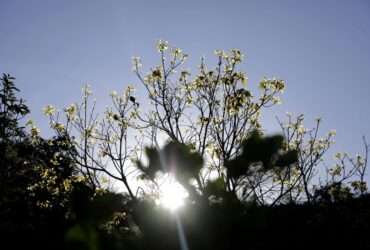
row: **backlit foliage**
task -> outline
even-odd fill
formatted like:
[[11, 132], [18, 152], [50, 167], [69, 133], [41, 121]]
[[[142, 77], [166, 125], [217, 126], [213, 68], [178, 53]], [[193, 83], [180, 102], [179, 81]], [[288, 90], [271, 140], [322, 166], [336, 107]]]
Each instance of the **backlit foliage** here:
[[[156, 44], [160, 62], [148, 70], [144, 69], [141, 57], [132, 57], [133, 70], [147, 95], [144, 99], [135, 96], [134, 87], [128, 86], [121, 94], [113, 90], [110, 95], [112, 103], [101, 117], [95, 111], [95, 101], [91, 102], [92, 89], [87, 84], [83, 89], [83, 95], [81, 104], [71, 104], [64, 109], [64, 119], [51, 104], [45, 107], [44, 112], [50, 119], [51, 127], [60, 135], [65, 135], [76, 149], [74, 159], [80, 167], [80, 172], [92, 186], [102, 187], [101, 179], [107, 177], [122, 183], [133, 200], [152, 192], [142, 186], [133, 191], [133, 176], [145, 176], [155, 182], [155, 175], [146, 173], [141, 161], [145, 160], [144, 150], [145, 146], [150, 146], [146, 151], [148, 159], [167, 140], [183, 145], [191, 152], [196, 152], [205, 161], [199, 171], [192, 176], [191, 186], [192, 192], [202, 194], [214, 180], [223, 180], [225, 192], [232, 193], [241, 200], [253, 200], [263, 204], [274, 204], [303, 201], [313, 202], [319, 189], [334, 183], [342, 183], [351, 187], [354, 193], [363, 194], [367, 189], [364, 179], [366, 168], [368, 147], [365, 142], [366, 155], [357, 161], [347, 156], [339, 159], [337, 166], [326, 171], [330, 177], [324, 183], [320, 177], [324, 170], [322, 162], [325, 154], [333, 142], [336, 133], [334, 129], [322, 137], [319, 131], [321, 120], [317, 119], [314, 127], [310, 129], [304, 127], [302, 114], [296, 117], [289, 113], [286, 121], [279, 121], [283, 136], [276, 149], [273, 164], [280, 164], [279, 168], [271, 167], [267, 170], [259, 171], [265, 165], [263, 161], [248, 162], [251, 168], [236, 179], [231, 173], [236, 172], [226, 165], [241, 157], [246, 140], [251, 140], [256, 133], [263, 136], [260, 118], [263, 110], [281, 103], [281, 97], [286, 85], [282, 79], [263, 77], [258, 84], [259, 93], [253, 93], [249, 87], [247, 74], [238, 68], [245, 58], [241, 51], [237, 49], [215, 51], [216, 64], [215, 68], [209, 68], [202, 57], [197, 73], [192, 73], [183, 68], [188, 56], [182, 49], [171, 46], [168, 42], [161, 40]], [[181, 169], [179, 174], [186, 175], [186, 169]], [[286, 160], [277, 160], [284, 156]], [[354, 179], [357, 175], [360, 180]]]
[[[38, 249], [188, 249], [238, 249], [242, 246], [257, 249], [296, 247], [302, 243], [302, 236], [317, 240], [304, 243], [312, 249], [318, 243], [329, 248], [338, 243], [357, 248], [368, 246], [369, 197], [366, 177], [369, 145], [363, 138], [364, 153], [352, 156], [344, 152], [336, 153], [334, 164], [327, 165], [323, 158], [334, 142], [336, 131], [320, 132], [321, 119], [317, 119], [312, 128], [304, 126], [304, 116], [287, 113], [287, 118], [278, 121], [281, 127], [281, 134], [269, 135], [262, 129], [260, 118], [263, 111], [281, 102], [280, 97], [286, 87], [282, 79], [264, 77], [257, 85], [260, 92], [252, 93], [246, 73], [238, 69], [245, 56], [238, 49], [215, 51], [217, 65], [210, 70], [203, 58], [196, 73], [191, 73], [183, 67], [188, 55], [161, 39], [157, 45], [160, 63], [145, 71], [140, 58], [132, 57], [133, 69], [147, 96], [135, 96], [135, 89], [130, 85], [120, 91], [111, 91], [111, 105], [98, 115], [91, 85], [82, 87], [82, 101], [60, 109], [49, 104], [43, 110], [56, 134], [48, 139], [42, 138], [35, 122], [29, 119], [23, 128], [23, 120], [29, 111], [23, 100], [16, 97], [17, 90], [10, 75], [1, 77], [0, 102], [0, 233], [7, 240], [6, 234], [15, 233], [19, 237], [28, 237]], [[284, 241], [289, 236], [289, 245]]]

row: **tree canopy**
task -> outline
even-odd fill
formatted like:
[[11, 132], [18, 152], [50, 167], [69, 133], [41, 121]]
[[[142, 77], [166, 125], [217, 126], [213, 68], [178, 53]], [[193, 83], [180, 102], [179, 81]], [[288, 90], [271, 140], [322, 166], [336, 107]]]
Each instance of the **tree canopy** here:
[[[260, 121], [261, 112], [280, 103], [280, 97], [286, 85], [282, 79], [264, 78], [258, 83], [260, 93], [253, 93], [247, 82], [248, 76], [238, 68], [244, 57], [240, 50], [215, 51], [216, 66], [210, 69], [202, 58], [198, 71], [194, 75], [183, 67], [188, 56], [181, 49], [171, 46], [165, 41], [158, 41], [159, 63], [144, 74], [141, 59], [133, 56], [133, 70], [146, 93], [146, 98], [135, 96], [134, 88], [129, 86], [120, 93], [113, 91], [110, 96], [112, 103], [102, 115], [97, 114], [95, 101], [91, 101], [92, 91], [90, 86], [83, 87], [82, 102], [72, 104], [60, 110], [49, 104], [43, 110], [56, 134], [52, 138], [44, 139], [33, 121], [23, 121], [29, 110], [23, 99], [18, 99], [14, 79], [5, 73], [1, 79], [0, 102], [0, 233], [6, 235], [33, 234], [26, 239], [41, 248], [82, 249], [260, 249], [275, 247], [293, 248], [305, 241], [305, 246], [314, 247], [320, 239], [322, 246], [338, 246], [331, 237], [343, 237], [343, 245], [365, 248], [370, 246], [365, 234], [369, 229], [369, 197], [365, 180], [369, 146], [364, 138], [364, 154], [353, 157], [345, 153], [336, 153], [336, 165], [328, 168], [322, 162], [335, 137], [335, 130], [322, 135], [320, 128], [321, 120], [317, 119], [313, 128], [303, 127], [304, 116], [288, 114], [285, 121], [278, 120], [282, 130], [281, 134], [271, 135], [264, 130]], [[183, 206], [174, 211], [169, 211], [160, 204], [161, 187], [165, 178], [171, 178], [187, 192]], [[124, 192], [117, 192], [117, 186], [124, 187]]]

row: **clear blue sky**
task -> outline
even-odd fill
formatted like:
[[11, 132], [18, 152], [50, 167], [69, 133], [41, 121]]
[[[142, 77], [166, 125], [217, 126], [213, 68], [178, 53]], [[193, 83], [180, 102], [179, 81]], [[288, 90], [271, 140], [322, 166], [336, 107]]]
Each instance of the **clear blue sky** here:
[[283, 97], [284, 104], [266, 113], [264, 126], [270, 131], [276, 131], [277, 124], [273, 115], [283, 116], [286, 111], [306, 114], [309, 126], [317, 115], [323, 117], [323, 132], [335, 127], [337, 131], [336, 150], [346, 150], [353, 152], [361, 149], [361, 136], [366, 135], [370, 142], [370, 2], [365, 0], [342, 1], [338, 0], [296, 1], [251, 1], [247, 0], [211, 1], [149, 1], [54, 0], [0, 0], [0, 72], [12, 73], [17, 79], [17, 84], [32, 111], [32, 116], [39, 124], [44, 134], [48, 134], [46, 120], [42, 116], [41, 108], [48, 104], [62, 107], [79, 100], [82, 85], [87, 82], [93, 86], [99, 104], [107, 105], [108, 95], [112, 90], [120, 90], [128, 83], [138, 83], [131, 69], [131, 55], [141, 55], [145, 67], [153, 66], [157, 59], [154, 45], [157, 39], [166, 39], [190, 54], [190, 69], [197, 70], [193, 66], [203, 54], [211, 62], [214, 49], [240, 48], [246, 55], [246, 62], [242, 67], [249, 75], [251, 87], [264, 76], [276, 76], [286, 80], [287, 89]]

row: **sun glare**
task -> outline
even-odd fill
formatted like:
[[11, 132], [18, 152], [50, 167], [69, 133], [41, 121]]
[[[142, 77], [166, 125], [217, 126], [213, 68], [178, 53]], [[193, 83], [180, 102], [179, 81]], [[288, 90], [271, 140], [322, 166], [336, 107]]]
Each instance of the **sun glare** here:
[[188, 192], [171, 176], [164, 176], [160, 186], [160, 190], [159, 197], [157, 201], [157, 204], [162, 206], [170, 210], [171, 211], [175, 211], [179, 208], [184, 205], [185, 200], [188, 196]]

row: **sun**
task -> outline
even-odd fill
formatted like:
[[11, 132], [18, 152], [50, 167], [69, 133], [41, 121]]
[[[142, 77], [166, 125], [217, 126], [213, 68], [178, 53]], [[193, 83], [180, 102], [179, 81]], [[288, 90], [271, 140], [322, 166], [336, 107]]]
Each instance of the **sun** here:
[[185, 201], [185, 200], [188, 196], [188, 192], [175, 180], [173, 176], [169, 175], [166, 175], [161, 178], [162, 179], [160, 183], [159, 197], [157, 201], [157, 204], [171, 211], [175, 211], [179, 208], [184, 205]]

